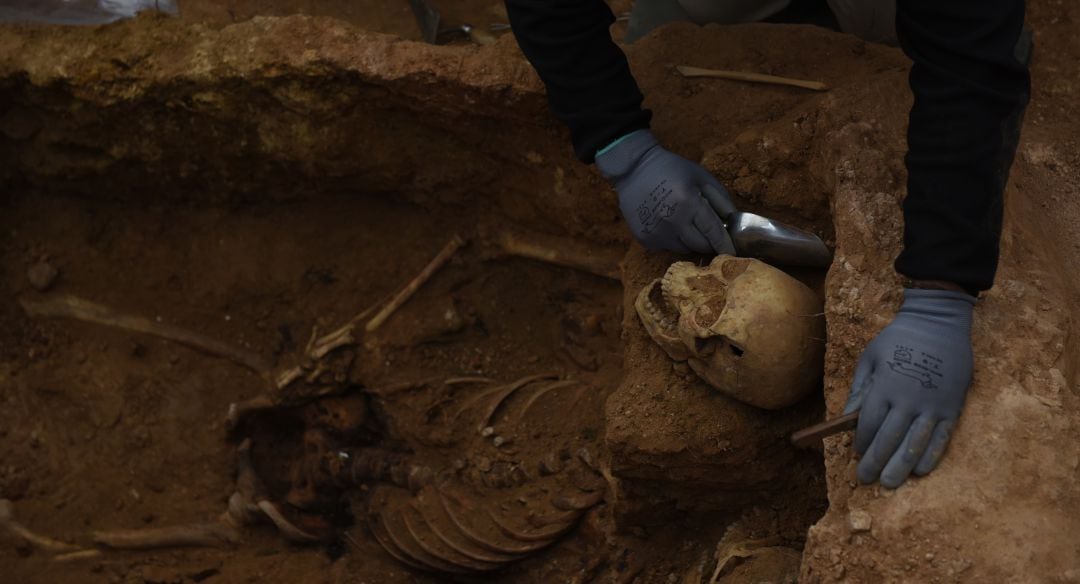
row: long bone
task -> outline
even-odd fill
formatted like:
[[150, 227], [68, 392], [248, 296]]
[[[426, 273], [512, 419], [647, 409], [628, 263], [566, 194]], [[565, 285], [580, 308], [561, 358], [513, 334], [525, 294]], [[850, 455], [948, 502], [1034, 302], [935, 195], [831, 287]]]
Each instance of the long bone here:
[[65, 554], [83, 551], [79, 546], [35, 533], [18, 522], [14, 516], [14, 504], [9, 500], [0, 498], [0, 532], [6, 532], [17, 538], [24, 540], [32, 546], [46, 552], [54, 554]]
[[81, 321], [154, 336], [180, 344], [210, 355], [224, 358], [248, 369], [265, 379], [269, 379], [270, 365], [262, 356], [253, 351], [239, 347], [175, 325], [160, 323], [140, 316], [125, 314], [108, 307], [75, 296], [59, 296], [41, 300], [20, 299], [20, 303], [27, 315], [38, 317], [69, 318]]

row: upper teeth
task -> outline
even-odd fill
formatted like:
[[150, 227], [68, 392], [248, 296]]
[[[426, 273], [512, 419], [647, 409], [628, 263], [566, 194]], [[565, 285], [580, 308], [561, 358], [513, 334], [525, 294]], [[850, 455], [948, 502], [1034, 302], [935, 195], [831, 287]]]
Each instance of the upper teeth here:
[[[644, 309], [653, 321], [666, 328], [670, 328], [674, 327], [674, 323], [664, 310], [654, 304], [647, 292], [644, 298]], [[656, 285], [655, 281], [649, 288], [650, 292]], [[663, 287], [663, 281], [661, 281], [661, 287]]]

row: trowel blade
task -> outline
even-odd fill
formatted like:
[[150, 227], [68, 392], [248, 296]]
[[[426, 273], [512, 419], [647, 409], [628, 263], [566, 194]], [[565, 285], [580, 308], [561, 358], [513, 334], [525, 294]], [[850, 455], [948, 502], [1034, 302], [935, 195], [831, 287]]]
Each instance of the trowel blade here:
[[729, 233], [739, 256], [759, 258], [770, 263], [792, 266], [828, 267], [832, 260], [832, 253], [820, 238], [814, 234], [792, 226], [756, 214], [745, 212], [735, 212], [730, 215], [727, 224]]
[[424, 0], [410, 0], [410, 4], [415, 16], [424, 41], [435, 45], [438, 39], [441, 18], [439, 12], [432, 7]]

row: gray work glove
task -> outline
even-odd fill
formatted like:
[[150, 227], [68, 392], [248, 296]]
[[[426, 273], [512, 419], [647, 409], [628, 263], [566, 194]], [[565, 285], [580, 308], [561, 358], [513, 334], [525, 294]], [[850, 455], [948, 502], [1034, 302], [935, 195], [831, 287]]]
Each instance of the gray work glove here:
[[616, 188], [622, 213], [634, 236], [648, 249], [673, 251], [679, 253], [722, 254], [735, 255], [735, 248], [722, 220], [736, 210], [729, 193], [721, 183], [702, 167], [661, 147], [649, 130], [639, 130], [629, 134], [597, 153], [596, 164], [600, 172]]
[[863, 484], [879, 480], [884, 487], [897, 488], [913, 472], [924, 476], [936, 467], [946, 449], [950, 436], [963, 407], [972, 376], [973, 360], [970, 337], [974, 297], [961, 292], [938, 290], [905, 289], [903, 303], [894, 320], [865, 349], [857, 365], [845, 413], [861, 410], [855, 437], [855, 449], [862, 457], [857, 469], [858, 478]]

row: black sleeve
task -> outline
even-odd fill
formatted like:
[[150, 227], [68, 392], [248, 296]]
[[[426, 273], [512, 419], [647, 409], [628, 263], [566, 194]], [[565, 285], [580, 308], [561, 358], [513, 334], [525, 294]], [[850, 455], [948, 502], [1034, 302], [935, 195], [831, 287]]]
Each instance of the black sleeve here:
[[518, 44], [545, 84], [553, 114], [569, 127], [576, 154], [584, 162], [591, 163], [597, 150], [629, 132], [648, 127], [651, 113], [641, 107], [643, 97], [630, 71], [626, 57], [611, 38], [610, 27], [614, 20], [611, 10], [603, 0], [506, 0], [507, 9]]
[[975, 293], [992, 287], [998, 261], [1003, 208], [1003, 191], [1016, 146], [1022, 113], [1031, 90], [1027, 67], [1017, 59], [1016, 50], [1023, 26], [1024, 0], [899, 0], [897, 4], [897, 31], [902, 48], [913, 61], [909, 82], [914, 95], [908, 132], [908, 193], [904, 203], [904, 249], [896, 261], [896, 270], [910, 278], [954, 282]]

